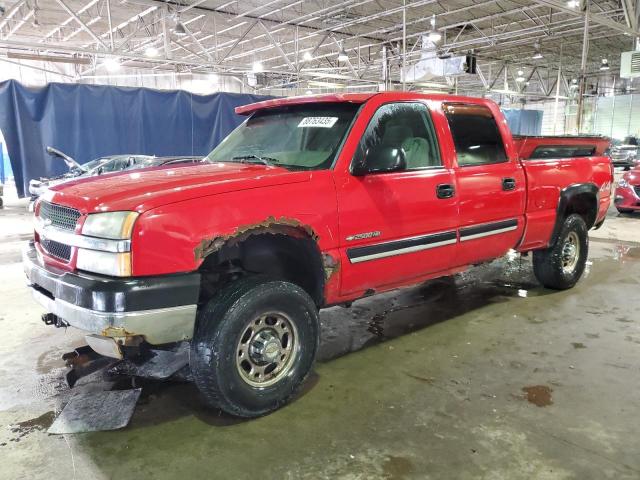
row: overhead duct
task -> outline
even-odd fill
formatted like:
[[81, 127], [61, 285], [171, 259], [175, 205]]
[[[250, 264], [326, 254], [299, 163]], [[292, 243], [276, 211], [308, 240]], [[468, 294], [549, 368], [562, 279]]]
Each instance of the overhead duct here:
[[421, 55], [419, 60], [412, 65], [408, 65], [405, 69], [401, 69], [401, 73], [403, 81], [410, 82], [414, 82], [432, 79], [438, 77], [442, 77], [459, 75], [467, 73], [467, 56], [458, 56], [446, 58], [438, 58], [436, 44], [425, 35], [421, 37]]

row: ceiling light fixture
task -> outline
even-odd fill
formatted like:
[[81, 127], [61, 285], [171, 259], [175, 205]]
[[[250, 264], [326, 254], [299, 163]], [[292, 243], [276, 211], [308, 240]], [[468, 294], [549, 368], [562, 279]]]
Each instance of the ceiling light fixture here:
[[430, 20], [431, 27], [431, 31], [428, 33], [428, 37], [430, 41], [434, 43], [440, 41], [442, 37], [442, 35], [437, 31], [435, 27], [436, 23], [436, 18], [435, 14], [433, 14]]
[[348, 61], [349, 58], [342, 44], [341, 44], [337, 59], [344, 62]]
[[605, 58], [604, 57], [601, 61], [600, 71], [606, 71], [610, 69], [610, 67], [607, 59]]
[[303, 60], [306, 61], [310, 61], [314, 58], [313, 57], [310, 51], [305, 51], [303, 55]]
[[148, 57], [156, 57], [159, 55], [159, 51], [156, 47], [150, 46], [146, 48], [144, 52], [144, 55]]
[[578, 8], [580, 5], [580, 1], [578, 0], [571, 0], [567, 1], [567, 6], [570, 8]]
[[176, 23], [175, 27], [174, 32], [176, 35], [183, 36], [187, 34], [186, 29], [184, 25], [180, 20], [180, 16], [176, 16]]
[[112, 72], [116, 72], [120, 70], [121, 69], [121, 65], [118, 59], [113, 57], [110, 57], [105, 59], [103, 64], [107, 71]]
[[252, 66], [252, 72], [257, 73], [259, 73], [263, 71], [263, 66], [261, 62], [259, 61], [255, 61]]
[[532, 59], [542, 59], [543, 57], [542, 53], [541, 52], [541, 48], [540, 43], [536, 42], [534, 44], [534, 53], [532, 57]]

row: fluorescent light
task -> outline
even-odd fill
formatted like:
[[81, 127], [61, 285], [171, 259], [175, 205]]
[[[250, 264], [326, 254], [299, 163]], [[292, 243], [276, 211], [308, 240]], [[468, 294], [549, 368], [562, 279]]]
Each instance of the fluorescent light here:
[[516, 76], [516, 81], [520, 83], [525, 81], [525, 78], [522, 76], [518, 76], [517, 78]]
[[537, 51], [532, 57], [532, 59], [542, 59], [543, 57], [544, 56], [540, 53], [542, 52]]
[[261, 62], [259, 61], [255, 61], [252, 66], [252, 70], [254, 73], [258, 73], [263, 71], [263, 66]]
[[435, 43], [441, 40], [442, 36], [439, 32], [435, 31], [431, 31], [428, 35], [429, 40]]
[[116, 72], [120, 70], [121, 69], [121, 65], [118, 59], [113, 57], [109, 57], [104, 60], [103, 64], [108, 71], [111, 72]]
[[312, 90], [308, 90], [304, 93], [307, 95], [312, 95], [313, 93], [313, 91]]
[[578, 8], [580, 5], [580, 1], [578, 0], [571, 0], [567, 1], [567, 6], [570, 8]]
[[341, 49], [338, 55], [337, 59], [340, 61], [347, 61], [349, 57], [348, 56], [344, 49]]
[[313, 58], [311, 52], [307, 51], [303, 53], [303, 60], [308, 61], [312, 60]]
[[158, 49], [152, 46], [150, 46], [146, 48], [144, 52], [144, 55], [148, 57], [155, 57], [159, 55], [159, 53]]

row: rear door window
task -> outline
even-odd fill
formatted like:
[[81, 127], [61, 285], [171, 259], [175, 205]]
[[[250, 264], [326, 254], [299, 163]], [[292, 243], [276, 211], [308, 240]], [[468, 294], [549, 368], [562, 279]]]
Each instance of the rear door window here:
[[482, 105], [468, 104], [445, 104], [444, 109], [456, 149], [458, 166], [473, 166], [506, 162], [507, 158], [502, 138], [494, 117], [489, 108]]

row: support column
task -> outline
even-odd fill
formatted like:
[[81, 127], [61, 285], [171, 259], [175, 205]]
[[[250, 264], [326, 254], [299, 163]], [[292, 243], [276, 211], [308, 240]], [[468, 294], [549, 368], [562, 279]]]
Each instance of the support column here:
[[589, 44], [589, 0], [584, 0], [583, 9], [584, 7], [584, 19], [583, 40], [581, 64], [580, 78], [577, 110], [576, 123], [577, 133], [580, 133], [583, 126], [584, 101], [583, 99], [586, 88], [586, 68]]

